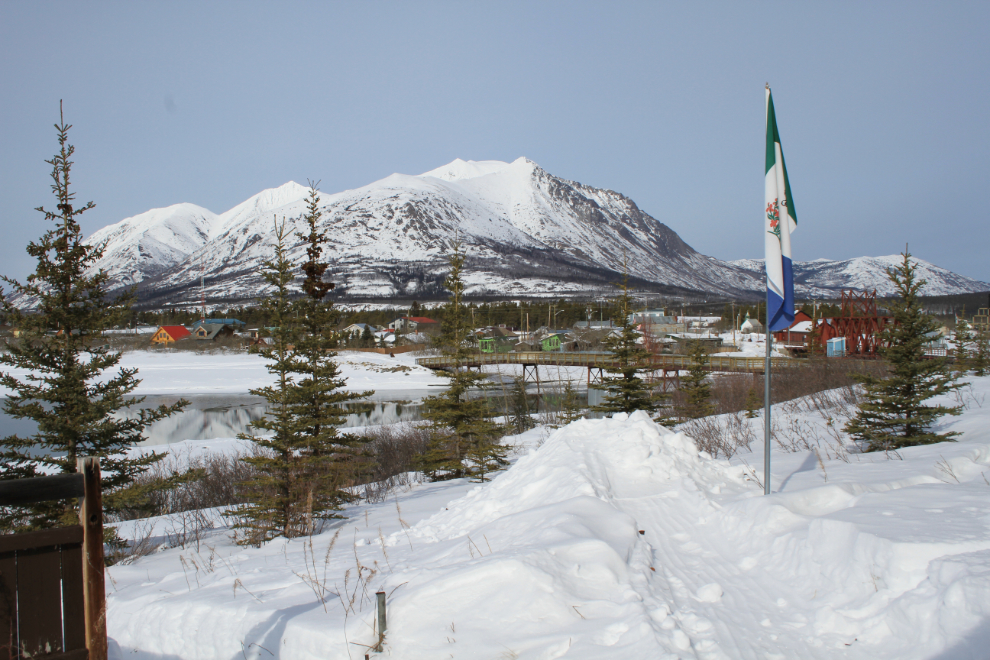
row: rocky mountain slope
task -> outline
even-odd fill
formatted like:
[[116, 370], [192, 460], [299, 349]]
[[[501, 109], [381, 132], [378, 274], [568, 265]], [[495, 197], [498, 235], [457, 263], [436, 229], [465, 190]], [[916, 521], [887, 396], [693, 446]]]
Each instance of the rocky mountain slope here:
[[94, 268], [107, 270], [114, 282], [121, 286], [131, 286], [158, 275], [181, 263], [208, 241], [210, 229], [216, 221], [217, 215], [204, 208], [188, 203], [183, 203], [160, 209], [152, 209], [99, 230], [86, 239], [88, 244], [106, 243], [104, 254]]
[[[524, 157], [512, 162], [459, 160], [417, 176], [395, 174], [360, 188], [321, 196], [322, 224], [331, 241], [329, 253], [339, 294], [351, 298], [416, 297], [423, 299], [441, 295], [447, 255], [454, 240], [461, 242], [468, 256], [469, 293], [499, 295], [585, 295], [610, 291], [625, 265], [637, 286], [668, 295], [760, 297], [763, 291], [762, 261], [725, 262], [696, 252], [667, 226], [640, 210], [632, 200], [618, 193], [555, 177]], [[239, 302], [254, 298], [262, 291], [261, 264], [272, 255], [274, 220], [285, 220], [293, 231], [301, 229], [307, 188], [291, 181], [280, 187], [263, 191], [219, 216], [188, 203], [151, 211], [100, 230], [89, 241], [109, 241], [102, 264], [121, 285], [139, 284], [141, 299], [148, 304], [184, 304], [200, 299], [200, 272], [205, 274], [207, 297], [213, 301]], [[888, 289], [883, 270], [893, 257], [863, 258], [840, 262], [818, 261], [796, 264], [798, 295], [830, 295], [845, 287]], [[987, 290], [990, 286], [922, 262], [931, 293], [948, 293]], [[290, 256], [301, 260], [304, 250], [293, 234]]]
[[[793, 269], [796, 289], [801, 297], [836, 298], [842, 289], [876, 290], [879, 296], [891, 296], [896, 294], [893, 284], [886, 275], [886, 269], [900, 264], [902, 260], [900, 254], [876, 257], [862, 257], [838, 261], [820, 259], [807, 262], [794, 262]], [[950, 295], [960, 293], [990, 291], [990, 285], [957, 274], [923, 260], [912, 257], [917, 263], [918, 278], [928, 281], [922, 289], [922, 295]], [[738, 260], [731, 263], [751, 271], [761, 280], [766, 276], [763, 260]]]

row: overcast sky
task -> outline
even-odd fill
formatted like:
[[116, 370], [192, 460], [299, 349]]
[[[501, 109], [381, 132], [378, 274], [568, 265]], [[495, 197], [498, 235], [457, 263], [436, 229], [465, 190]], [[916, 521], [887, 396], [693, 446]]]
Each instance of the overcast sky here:
[[908, 242], [914, 255], [973, 278], [990, 281], [987, 199], [990, 177], [990, 2], [752, 3], [516, 2], [118, 2], [0, 2], [0, 273], [20, 277], [34, 269], [23, 248], [46, 229], [38, 205], [52, 205], [46, 160], [55, 152], [59, 98], [63, 100], [77, 150], [74, 183], [79, 200], [98, 204], [84, 218], [85, 233], [155, 207], [189, 201], [220, 213], [265, 188], [317, 178], [327, 193], [358, 187], [396, 172], [418, 174], [458, 158], [506, 160], [526, 156], [554, 175], [622, 192], [704, 254], [726, 259], [763, 257], [764, 82], [771, 84], [799, 222], [792, 249], [797, 260], [895, 254]]

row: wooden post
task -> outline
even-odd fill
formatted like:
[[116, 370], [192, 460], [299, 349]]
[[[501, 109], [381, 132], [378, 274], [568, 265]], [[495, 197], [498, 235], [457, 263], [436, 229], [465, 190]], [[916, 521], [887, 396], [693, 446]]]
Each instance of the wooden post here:
[[89, 652], [88, 660], [107, 660], [106, 610], [103, 539], [103, 518], [100, 463], [97, 457], [77, 458], [77, 469], [84, 477], [84, 494], [80, 511], [80, 523], [84, 530], [82, 547], [86, 646]]
[[377, 603], [377, 609], [379, 636], [379, 639], [376, 650], [380, 653], [383, 649], [384, 637], [387, 629], [386, 606], [386, 594], [383, 590], [376, 593]]

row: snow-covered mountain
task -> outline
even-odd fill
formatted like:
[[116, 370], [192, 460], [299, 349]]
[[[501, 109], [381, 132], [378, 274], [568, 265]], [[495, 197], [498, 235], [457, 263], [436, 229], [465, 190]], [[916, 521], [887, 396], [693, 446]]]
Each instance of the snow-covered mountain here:
[[[900, 264], [903, 258], [898, 254], [878, 257], [861, 257], [839, 261], [821, 259], [805, 262], [794, 262], [793, 269], [796, 290], [801, 297], [837, 298], [842, 289], [876, 290], [879, 296], [891, 296], [896, 294], [893, 284], [886, 274], [886, 270]], [[917, 277], [928, 282], [921, 290], [922, 295], [947, 295], [990, 290], [990, 284], [978, 281], [953, 273], [948, 270], [912, 256], [912, 261], [917, 263]], [[761, 280], [765, 275], [764, 260], [738, 260], [731, 263], [752, 272]]]
[[[761, 261], [726, 262], [697, 253], [667, 226], [640, 210], [632, 200], [618, 193], [555, 177], [524, 157], [512, 162], [459, 160], [417, 176], [395, 174], [358, 189], [320, 195], [321, 223], [330, 240], [328, 253], [339, 292], [352, 296], [425, 297], [440, 296], [451, 243], [460, 240], [468, 256], [466, 279], [470, 293], [555, 296], [610, 292], [625, 264], [636, 285], [670, 295], [718, 295], [755, 298], [764, 291]], [[262, 292], [261, 264], [272, 256], [274, 221], [284, 219], [290, 227], [290, 257], [301, 261], [304, 249], [294, 231], [301, 231], [307, 188], [291, 181], [279, 187], [263, 191], [219, 216], [193, 205], [180, 205], [135, 216], [94, 234], [90, 241], [110, 239], [102, 264], [121, 284], [140, 283], [141, 298], [152, 304], [192, 302], [200, 297], [199, 274], [205, 270], [207, 298], [216, 301], [248, 301]], [[886, 291], [883, 270], [890, 256], [838, 262], [816, 261], [796, 265], [799, 295], [827, 295], [848, 286]], [[990, 287], [923, 262], [930, 291], [940, 293], [986, 290]]]
[[[321, 193], [322, 226], [329, 234], [336, 279], [350, 295], [378, 296], [439, 294], [451, 242], [460, 239], [469, 258], [467, 279], [472, 293], [564, 295], [611, 289], [625, 258], [631, 275], [672, 294], [706, 290], [735, 294], [757, 289], [752, 272], [697, 253], [669, 228], [641, 211], [633, 201], [617, 193], [557, 178], [523, 157], [513, 162], [459, 160], [418, 176], [395, 174], [361, 188], [333, 194]], [[292, 182], [263, 192], [218, 217], [204, 246], [150, 284], [147, 296], [183, 301], [197, 297], [200, 267], [205, 268], [209, 299], [242, 299], [256, 296], [261, 286], [260, 265], [272, 255], [274, 219], [285, 219], [293, 230], [301, 230], [307, 189]], [[293, 236], [290, 257], [302, 258], [302, 244]]]
[[158, 275], [180, 263], [206, 243], [209, 237], [209, 231], [217, 219], [216, 214], [204, 208], [188, 203], [182, 203], [164, 208], [151, 210], [102, 228], [86, 239], [86, 243], [93, 245], [106, 243], [104, 255], [94, 266], [94, 270], [105, 269], [114, 282], [121, 286], [131, 286], [151, 277]]

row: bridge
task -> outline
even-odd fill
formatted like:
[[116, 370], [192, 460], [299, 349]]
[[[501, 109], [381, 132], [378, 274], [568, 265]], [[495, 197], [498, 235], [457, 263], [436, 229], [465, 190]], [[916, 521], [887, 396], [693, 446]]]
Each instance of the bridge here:
[[[481, 369], [485, 365], [515, 364], [523, 365], [523, 381], [539, 383], [538, 367], [583, 367], [588, 369], [588, 385], [600, 383], [604, 371], [622, 366], [608, 353], [556, 352], [521, 352], [517, 353], [481, 353], [473, 354], [459, 361], [447, 356], [418, 358], [416, 364], [435, 370], [449, 370], [456, 367]], [[679, 372], [690, 369], [692, 360], [686, 355], [665, 355], [651, 355], [638, 367], [645, 371], [646, 380], [660, 382], [662, 391], [679, 382]], [[712, 372], [763, 374], [765, 370], [765, 358], [710, 355], [705, 370]], [[771, 369], [799, 367], [808, 364], [806, 360], [776, 357], [771, 359]]]

